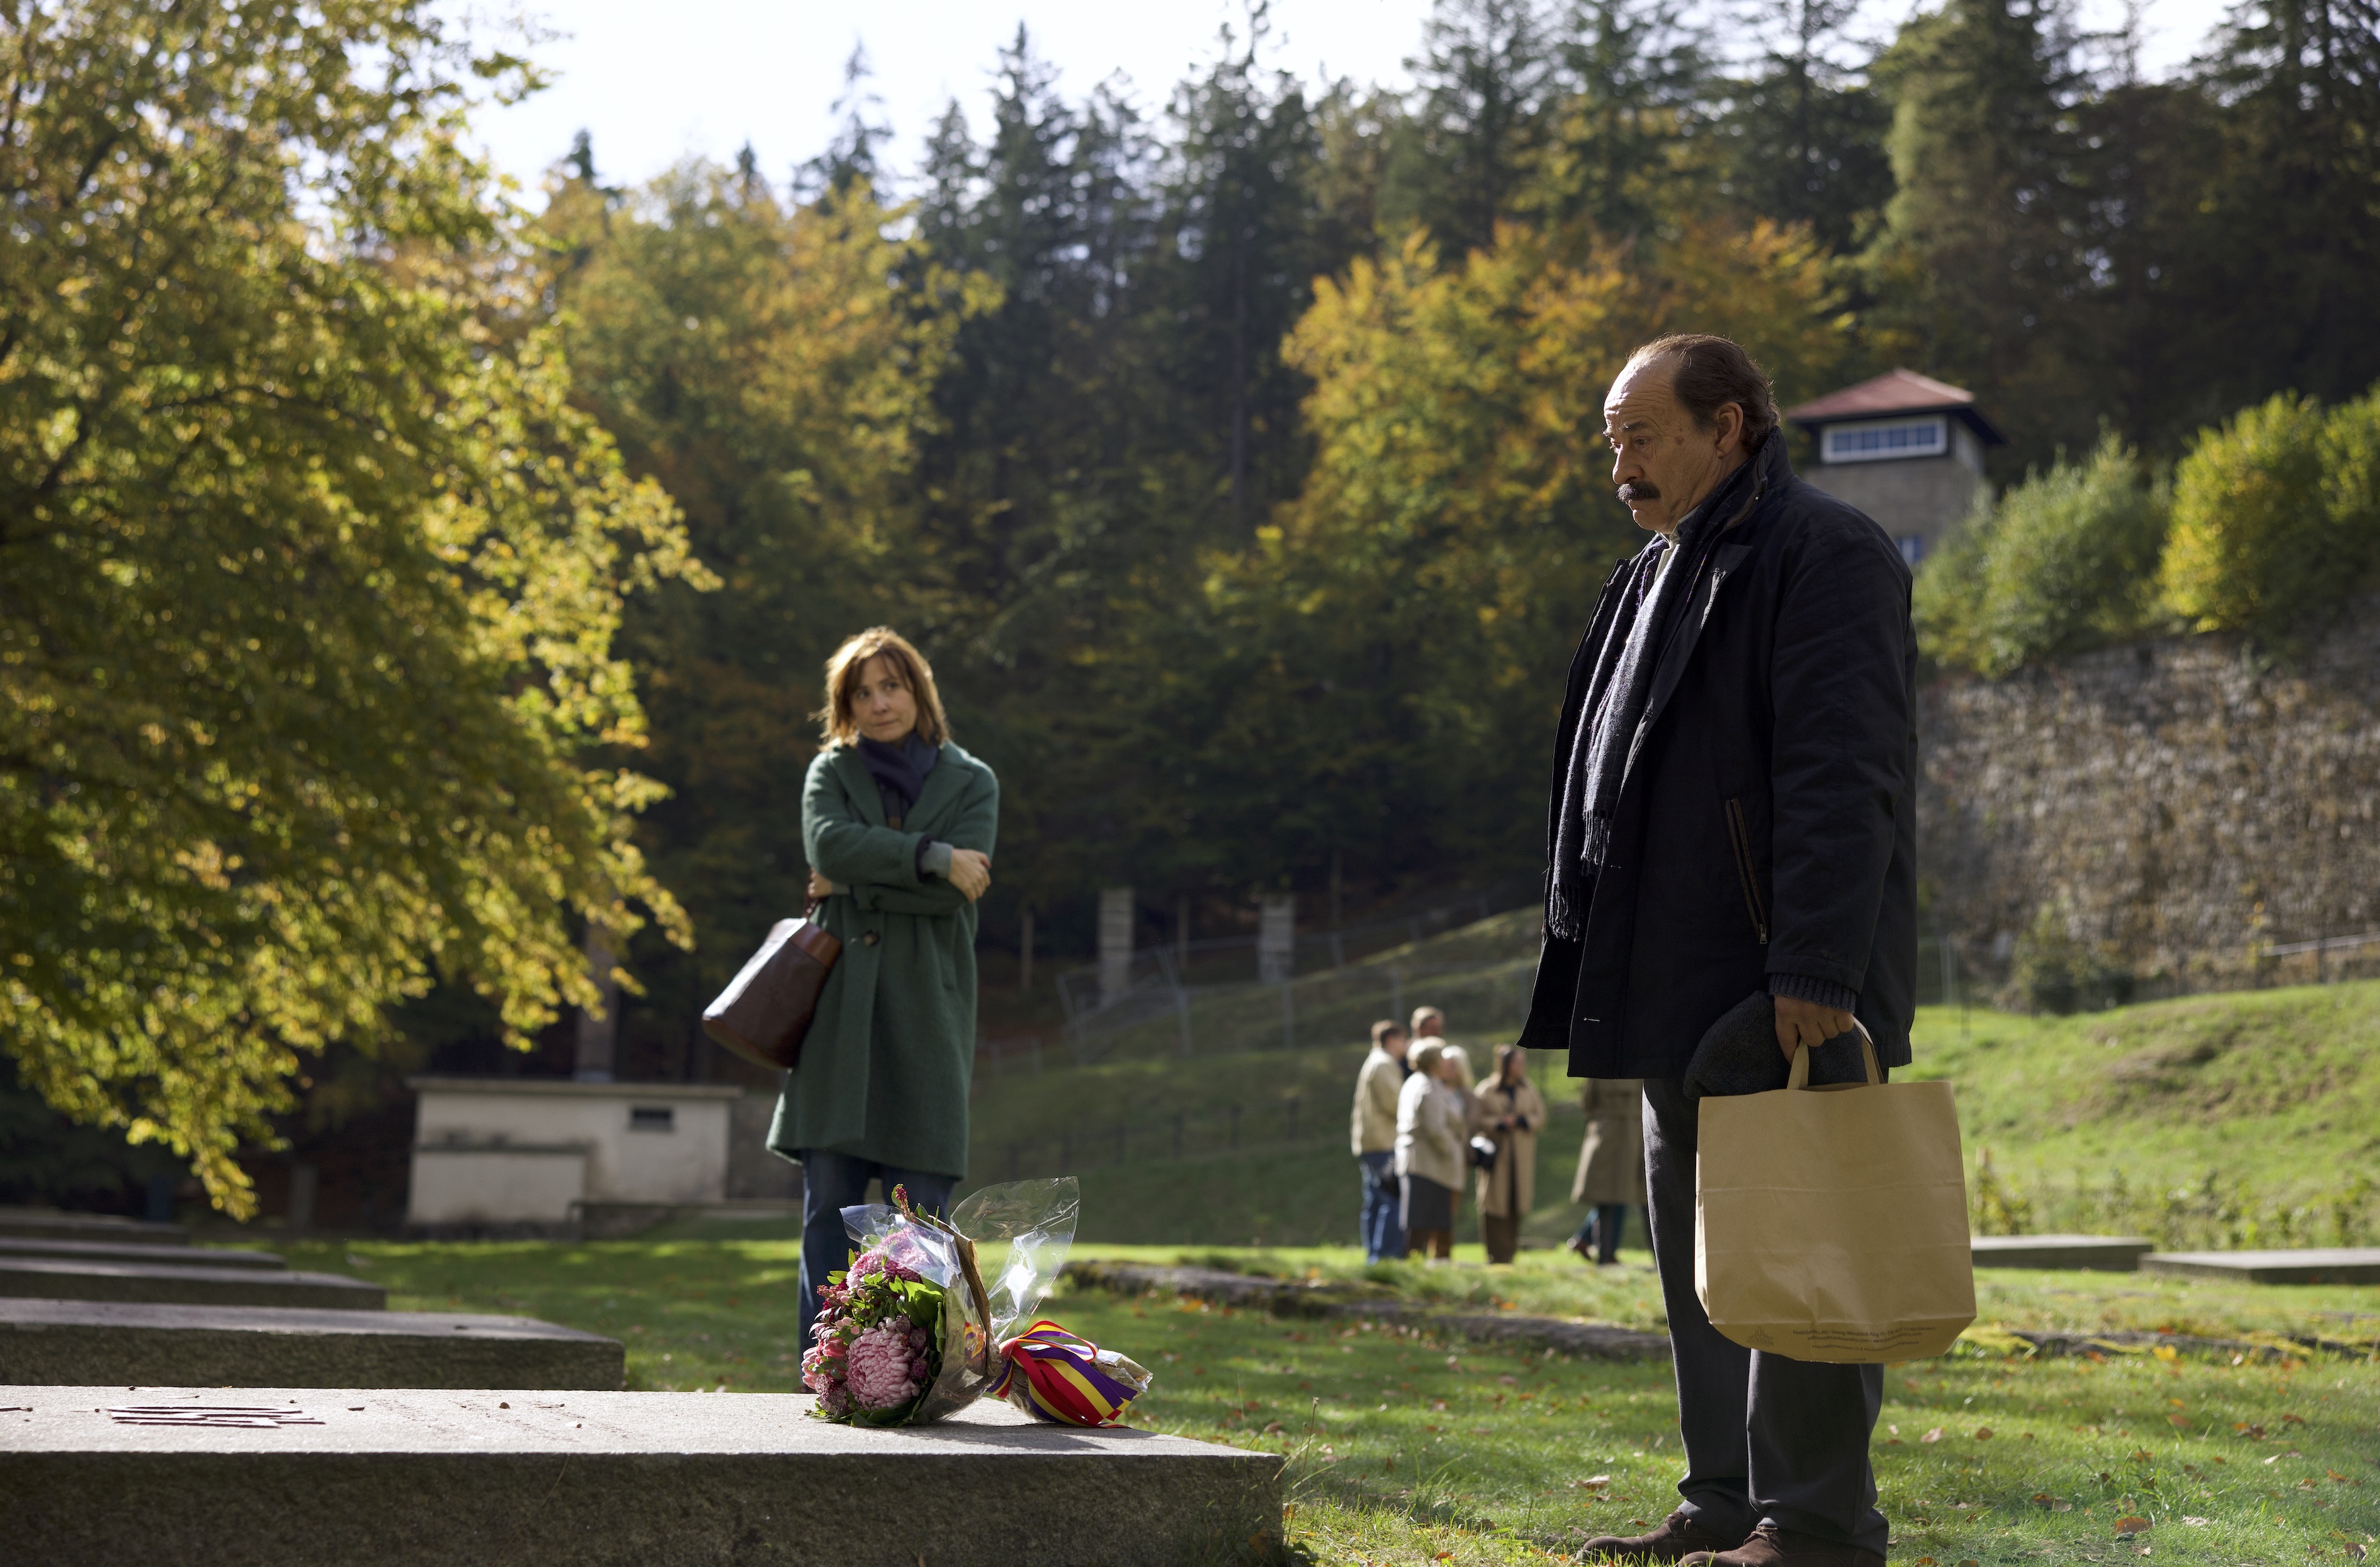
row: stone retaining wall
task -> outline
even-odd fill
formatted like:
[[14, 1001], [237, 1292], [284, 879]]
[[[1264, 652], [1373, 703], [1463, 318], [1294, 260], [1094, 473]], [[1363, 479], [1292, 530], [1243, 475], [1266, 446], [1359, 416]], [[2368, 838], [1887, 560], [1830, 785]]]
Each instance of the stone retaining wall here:
[[[2380, 930], [2380, 599], [2368, 600], [2296, 661], [2278, 661], [2227, 636], [2172, 638], [2108, 650], [1998, 680], [1944, 678], [1922, 693], [1921, 865], [1936, 928], [1949, 933], [1968, 971], [2001, 983], [2046, 943], [2067, 942], [2065, 957], [2131, 978], [2143, 994], [2313, 978], [2313, 954], [2273, 957], [2271, 946]], [[2380, 942], [2325, 955], [2327, 977], [2380, 967]]]

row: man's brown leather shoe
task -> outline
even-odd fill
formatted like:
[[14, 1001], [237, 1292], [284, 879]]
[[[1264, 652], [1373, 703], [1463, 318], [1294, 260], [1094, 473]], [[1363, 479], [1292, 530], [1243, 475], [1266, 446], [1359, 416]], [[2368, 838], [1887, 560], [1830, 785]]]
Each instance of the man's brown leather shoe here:
[[1885, 1567], [1885, 1557], [1879, 1553], [1787, 1531], [1764, 1524], [1755, 1528], [1752, 1537], [1731, 1549], [1696, 1553], [1682, 1558], [1682, 1567]]
[[1704, 1558], [1730, 1549], [1735, 1542], [1713, 1533], [1681, 1512], [1674, 1512], [1651, 1534], [1633, 1537], [1600, 1537], [1589, 1540], [1578, 1549], [1577, 1561], [1584, 1561], [1609, 1559], [1636, 1563], [1673, 1563], [1699, 1553]]

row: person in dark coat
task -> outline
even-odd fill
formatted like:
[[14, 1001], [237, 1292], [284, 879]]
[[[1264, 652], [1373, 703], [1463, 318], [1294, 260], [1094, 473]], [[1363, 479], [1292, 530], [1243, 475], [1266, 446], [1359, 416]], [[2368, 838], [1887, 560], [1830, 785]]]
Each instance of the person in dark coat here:
[[840, 1209], [863, 1203], [872, 1181], [886, 1202], [901, 1184], [918, 1209], [941, 1212], [967, 1166], [969, 1087], [977, 1031], [976, 902], [988, 888], [999, 809], [999, 783], [990, 768], [953, 742], [929, 663], [910, 643], [880, 626], [849, 638], [826, 665], [825, 747], [808, 768], [802, 800], [803, 832], [817, 918], [844, 946], [825, 983], [796, 1067], [787, 1075], [767, 1145], [804, 1167], [804, 1212], [798, 1318], [804, 1349], [829, 1275], [844, 1268], [851, 1248]]
[[1633, 356], [1604, 405], [1620, 497], [1652, 539], [1607, 581], [1572, 663], [1561, 711], [1552, 776], [1545, 935], [1524, 1045], [1567, 1051], [1572, 1077], [1643, 1078], [1649, 1220], [1672, 1336], [1686, 1465], [1680, 1507], [1651, 1535], [1589, 1540], [1584, 1554], [1733, 1567], [1883, 1567], [1888, 1526], [1878, 1512], [1867, 1443], [1881, 1403], [1880, 1367], [1809, 1364], [1739, 1347], [1712, 1329], [1694, 1290], [1695, 1114], [1681, 1081], [1704, 1031], [1752, 993], [1773, 995], [1779, 1053], [1818, 1045], [1864, 1022], [1887, 1066], [1909, 1063], [1915, 963], [1915, 652], [1907, 565], [1875, 521], [1793, 476], [1767, 377], [1733, 342], [1694, 334], [1661, 339]]

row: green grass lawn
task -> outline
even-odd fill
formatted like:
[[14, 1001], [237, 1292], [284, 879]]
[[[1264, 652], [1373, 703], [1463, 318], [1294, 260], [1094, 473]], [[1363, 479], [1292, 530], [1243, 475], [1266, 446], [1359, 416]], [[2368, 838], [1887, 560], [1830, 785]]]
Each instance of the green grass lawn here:
[[[1135, 1425], [1286, 1454], [1291, 1537], [1313, 1562], [1525, 1562], [1667, 1512], [1680, 1468], [1668, 1368], [1577, 1362], [1329, 1320], [1291, 1320], [1191, 1303], [1069, 1290], [1049, 1313], [1085, 1335], [1139, 1357], [1159, 1374]], [[2040, 1561], [2132, 1561], [2144, 1547], [2157, 1559], [2227, 1564], [2350, 1560], [2380, 1526], [2380, 1366], [2321, 1355], [2274, 1364], [2145, 1353], [2033, 1361], [1970, 1345], [1948, 1357], [1890, 1368], [1876, 1459], [1897, 1561], [1950, 1567]], [[577, 1245], [308, 1243], [287, 1247], [293, 1265], [346, 1270], [389, 1286], [394, 1306], [528, 1313], [624, 1340], [631, 1388], [795, 1391], [793, 1242], [685, 1237]], [[2123, 1275], [1994, 1271], [1980, 1276], [1985, 1324], [2050, 1329], [2165, 1328], [2221, 1338], [2256, 1330], [2369, 1335], [2380, 1316], [2380, 1289], [2247, 1287]], [[1618, 1269], [1590, 1269], [1565, 1257], [1528, 1253], [1518, 1267], [1378, 1269], [1373, 1282], [1452, 1305], [1495, 1305], [1658, 1328], [1659, 1296], [1641, 1254]], [[1359, 1257], [1342, 1248], [1220, 1253], [1210, 1248], [1086, 1246], [1086, 1251], [1336, 1277], [1365, 1276]], [[2119, 1537], [2122, 1519], [2145, 1519], [2147, 1532]]]

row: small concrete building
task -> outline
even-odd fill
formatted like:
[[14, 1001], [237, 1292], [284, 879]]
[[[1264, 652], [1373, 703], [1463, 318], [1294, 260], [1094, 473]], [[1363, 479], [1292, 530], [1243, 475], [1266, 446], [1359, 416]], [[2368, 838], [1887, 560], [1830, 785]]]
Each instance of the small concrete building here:
[[1971, 392], [1904, 369], [1896, 370], [1787, 410], [1784, 418], [1812, 433], [1817, 449], [1817, 464], [1802, 475], [1807, 481], [1864, 511], [1894, 537], [1910, 565], [1916, 566], [1985, 492], [1984, 456], [1986, 446], [2004, 444], [2006, 440], [1976, 408]]
[[728, 1085], [615, 1083], [550, 1079], [424, 1077], [407, 1081], [419, 1096], [407, 1219], [414, 1227], [576, 1224], [588, 1204], [720, 1205], [728, 1199], [731, 1127], [741, 1089]]

